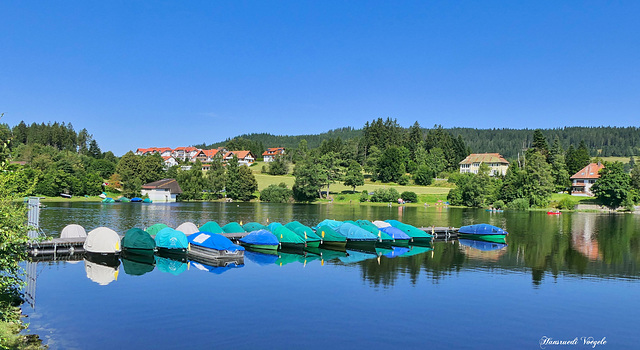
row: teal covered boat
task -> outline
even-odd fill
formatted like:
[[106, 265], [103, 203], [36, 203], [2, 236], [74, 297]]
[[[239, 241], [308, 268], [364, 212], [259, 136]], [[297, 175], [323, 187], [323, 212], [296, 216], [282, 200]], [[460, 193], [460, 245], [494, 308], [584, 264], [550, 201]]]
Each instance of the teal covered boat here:
[[296, 233], [287, 228], [283, 226], [277, 226], [272, 232], [276, 237], [280, 241], [281, 247], [285, 248], [302, 249], [306, 246], [306, 241]]
[[147, 227], [145, 231], [149, 233], [151, 236], [155, 236], [159, 231], [165, 228], [170, 227], [165, 224], [161, 223], [157, 223], [149, 227]]
[[242, 233], [246, 232], [242, 226], [239, 223], [235, 222], [231, 222], [222, 227], [222, 228], [225, 233]]
[[346, 244], [347, 240], [345, 236], [338, 233], [335, 230], [328, 226], [323, 225], [316, 228], [316, 234], [322, 238], [322, 246], [327, 248], [334, 249], [344, 249]]
[[122, 250], [126, 250], [141, 253], [147, 253], [151, 254], [155, 251], [156, 245], [154, 240], [149, 233], [139, 228], [132, 228], [126, 232], [121, 241]]
[[251, 222], [247, 223], [242, 226], [245, 231], [247, 232], [251, 232], [256, 231], [263, 229], [267, 229], [267, 226], [261, 224], [257, 222]]
[[410, 242], [431, 242], [432, 238], [432, 235], [415, 227], [411, 225], [405, 224], [396, 220], [385, 220], [389, 223], [394, 227], [399, 229], [405, 233], [410, 237]]

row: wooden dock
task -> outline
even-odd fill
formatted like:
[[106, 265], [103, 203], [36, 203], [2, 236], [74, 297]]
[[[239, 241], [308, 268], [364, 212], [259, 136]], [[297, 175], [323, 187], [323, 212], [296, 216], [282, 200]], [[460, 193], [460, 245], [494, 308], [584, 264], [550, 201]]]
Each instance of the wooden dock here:
[[44, 255], [72, 255], [75, 253], [85, 252], [83, 247], [86, 237], [75, 237], [73, 238], [54, 238], [42, 241], [34, 241], [27, 244], [28, 253], [32, 257]]
[[435, 242], [436, 241], [445, 240], [456, 239], [458, 235], [458, 228], [452, 227], [442, 227], [430, 226], [428, 227], [419, 227], [419, 229], [428, 233], [432, 235]]

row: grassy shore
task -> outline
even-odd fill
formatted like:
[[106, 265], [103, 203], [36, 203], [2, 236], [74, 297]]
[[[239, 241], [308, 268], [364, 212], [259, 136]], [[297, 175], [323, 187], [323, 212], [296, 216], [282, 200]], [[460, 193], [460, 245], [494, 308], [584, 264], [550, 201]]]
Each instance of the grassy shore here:
[[[5, 349], [9, 350], [18, 349], [34, 350], [39, 349], [45, 349], [39, 336], [32, 334], [21, 334], [21, 331], [26, 328], [24, 323], [9, 321], [4, 322], [0, 322], [0, 349]], [[19, 308], [16, 308], [13, 312], [20, 314]]]

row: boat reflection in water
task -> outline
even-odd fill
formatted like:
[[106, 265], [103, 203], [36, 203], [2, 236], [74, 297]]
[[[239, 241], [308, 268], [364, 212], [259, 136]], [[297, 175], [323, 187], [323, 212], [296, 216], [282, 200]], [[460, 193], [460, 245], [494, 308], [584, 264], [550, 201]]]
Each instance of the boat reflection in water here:
[[118, 279], [120, 261], [115, 256], [115, 260], [111, 257], [105, 258], [101, 258], [101, 256], [95, 256], [89, 255], [84, 260], [86, 276], [92, 281], [104, 286]]
[[127, 275], [136, 276], [140, 276], [150, 272], [155, 269], [155, 259], [153, 253], [147, 254], [126, 252], [125, 250], [121, 256], [122, 264], [124, 271]]
[[471, 239], [461, 239], [458, 240], [461, 249], [469, 258], [481, 260], [497, 261], [508, 250], [504, 249], [508, 246], [505, 242], [496, 242]]
[[236, 258], [220, 258], [214, 259], [214, 258], [203, 260], [205, 259], [195, 259], [191, 260], [190, 265], [199, 270], [205, 271], [217, 274], [221, 274], [229, 270], [234, 269], [240, 268], [244, 266], [244, 257], [238, 257]]
[[169, 273], [174, 275], [178, 275], [184, 272], [188, 269], [188, 262], [181, 260], [176, 260], [160, 256], [155, 256], [156, 265], [159, 271]]

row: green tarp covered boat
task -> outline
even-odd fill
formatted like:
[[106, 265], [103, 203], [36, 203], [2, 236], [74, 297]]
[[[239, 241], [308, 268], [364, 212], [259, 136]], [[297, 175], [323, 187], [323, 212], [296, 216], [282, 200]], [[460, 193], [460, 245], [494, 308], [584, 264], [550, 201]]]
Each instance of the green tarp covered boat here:
[[281, 246], [285, 248], [302, 249], [306, 246], [306, 241], [296, 233], [292, 231], [284, 226], [277, 226], [272, 232], [280, 242]]
[[432, 239], [432, 235], [425, 232], [411, 225], [405, 224], [396, 220], [385, 220], [393, 226], [401, 230], [411, 237], [410, 242], [430, 242]]
[[297, 221], [294, 221], [284, 225], [287, 229], [288, 228], [297, 234], [306, 241], [308, 247], [313, 247], [317, 248], [321, 243], [321, 239], [311, 228], [306, 226], [302, 224]]
[[335, 249], [344, 249], [347, 241], [346, 237], [338, 233], [333, 229], [330, 226], [324, 225], [317, 227], [316, 234], [322, 238], [322, 246], [325, 247]]
[[153, 253], [156, 247], [155, 241], [149, 233], [139, 228], [132, 228], [126, 232], [124, 236], [121, 241], [121, 245], [123, 250], [129, 250], [134, 252], [145, 253]]
[[242, 233], [246, 232], [240, 224], [236, 222], [231, 222], [222, 227], [223, 231], [226, 233]]
[[206, 232], [218, 234], [224, 233], [224, 230], [219, 225], [219, 224], [214, 221], [209, 221], [203, 225], [199, 228], [200, 232]]
[[149, 227], [147, 227], [145, 231], [151, 235], [151, 236], [155, 236], [159, 231], [165, 228], [170, 227], [165, 224], [161, 223], [157, 223]]

